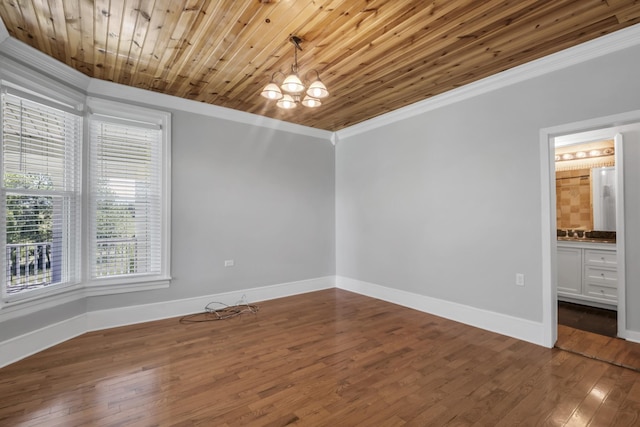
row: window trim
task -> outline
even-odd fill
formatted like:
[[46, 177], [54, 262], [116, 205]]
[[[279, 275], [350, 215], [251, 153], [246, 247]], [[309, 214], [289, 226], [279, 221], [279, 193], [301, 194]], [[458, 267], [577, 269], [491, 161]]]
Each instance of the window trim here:
[[[159, 287], [167, 287], [171, 279], [170, 272], [170, 255], [171, 193], [170, 189], [171, 181], [170, 157], [171, 151], [171, 113], [110, 100], [94, 97], [88, 97], [86, 102], [87, 112], [85, 123], [86, 145], [83, 161], [88, 170], [90, 151], [90, 134], [89, 129], [92, 116], [111, 118], [121, 122], [139, 123], [148, 125], [150, 123], [159, 127], [161, 131], [162, 146], [160, 150], [162, 156], [161, 203], [161, 271], [159, 275], [144, 275], [127, 277], [103, 278], [92, 279], [89, 266], [91, 262], [89, 250], [85, 250], [82, 264], [85, 286], [92, 294], [113, 291], [117, 293], [143, 290]], [[89, 196], [83, 198], [83, 216], [86, 220], [83, 224], [83, 235], [87, 249], [91, 241]], [[89, 194], [89, 171], [85, 169], [83, 187], [85, 194]]]
[[[15, 93], [21, 92], [31, 97], [41, 98], [56, 106], [73, 111], [83, 116], [81, 148], [81, 171], [80, 253], [80, 282], [71, 284], [63, 284], [7, 297], [0, 295], [0, 321], [29, 314], [37, 311], [87, 297], [143, 291], [165, 288], [169, 287], [171, 279], [171, 154], [171, 112], [135, 105], [127, 101], [119, 102], [86, 95], [49, 77], [2, 57], [6, 60], [0, 66], [0, 87], [5, 87]], [[161, 274], [157, 276], [90, 280], [86, 248], [89, 242], [88, 225], [88, 199], [87, 195], [88, 181], [88, 147], [89, 105], [94, 113], [147, 122], [151, 120], [162, 128], [162, 166], [163, 174], [161, 183], [163, 187], [162, 222]]]
[[[77, 287], [82, 282], [81, 267], [82, 236], [81, 232], [82, 226], [82, 188], [83, 124], [82, 114], [79, 113], [81, 106], [73, 106], [66, 97], [66, 102], [54, 100], [46, 96], [40, 97], [30, 89], [20, 90], [14, 85], [7, 85], [3, 79], [0, 85], [0, 93], [19, 100], [41, 105], [48, 109], [58, 110], [64, 115], [77, 120], [75, 133], [71, 139], [75, 158], [73, 162], [75, 171], [73, 178], [75, 190], [62, 189], [39, 191], [28, 191], [5, 188], [1, 191], [6, 195], [10, 193], [18, 194], [23, 193], [40, 194], [72, 200], [77, 210], [75, 219], [71, 222], [75, 225], [64, 234], [70, 241], [71, 248], [67, 255], [70, 259], [63, 262], [70, 270], [68, 280], [57, 283], [50, 283], [44, 287], [30, 290], [26, 292], [8, 293], [8, 286], [5, 275], [1, 281], [3, 285], [0, 295], [1, 301], [6, 304], [19, 303], [24, 301], [46, 297], [54, 293], [64, 292]], [[4, 166], [4, 141], [0, 140], [0, 161]], [[7, 248], [6, 234], [0, 237], [0, 242], [6, 250]], [[70, 142], [65, 138], [65, 147]], [[0, 172], [5, 172], [0, 166]]]

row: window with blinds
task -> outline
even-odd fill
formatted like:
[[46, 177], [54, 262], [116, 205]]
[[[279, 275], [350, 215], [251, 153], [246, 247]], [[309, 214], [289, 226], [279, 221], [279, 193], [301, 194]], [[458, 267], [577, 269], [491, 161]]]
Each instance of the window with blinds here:
[[79, 281], [80, 213], [80, 164], [82, 140], [82, 117], [71, 108], [9, 88], [2, 87], [0, 111], [1, 118], [2, 180], [0, 188], [0, 204], [3, 219], [0, 234], [5, 251], [3, 282], [3, 294], [5, 298], [55, 285], [75, 283]]
[[163, 207], [162, 132], [159, 124], [134, 121], [95, 114], [90, 117], [90, 161], [89, 165], [90, 183], [90, 273], [92, 279], [96, 279], [127, 276], [131, 277], [147, 275], [157, 276], [162, 274], [163, 228]]

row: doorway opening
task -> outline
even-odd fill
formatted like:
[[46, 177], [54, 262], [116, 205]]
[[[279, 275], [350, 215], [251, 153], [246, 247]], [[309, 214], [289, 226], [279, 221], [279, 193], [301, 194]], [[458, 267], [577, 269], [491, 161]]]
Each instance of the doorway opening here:
[[[621, 195], [625, 195], [625, 176], [628, 183], [638, 182], [637, 163], [640, 150], [640, 110], [543, 129], [540, 133], [541, 174], [542, 256], [543, 331], [542, 342], [545, 346], [556, 347], [592, 358], [640, 370], [640, 360], [637, 356], [640, 344], [640, 335], [637, 331], [638, 293], [640, 289], [636, 285], [640, 267], [634, 262], [624, 263], [627, 257], [632, 260], [637, 258], [639, 220], [640, 205], [635, 191], [626, 192], [626, 202]], [[616, 167], [616, 204], [616, 232], [615, 247], [616, 257], [607, 259], [616, 262], [617, 284], [617, 339], [558, 325], [558, 276], [559, 238], [557, 226], [555, 167], [555, 141], [563, 138], [568, 142], [576, 143], [610, 138], [614, 139]], [[590, 256], [588, 264], [592, 264], [596, 259]], [[573, 348], [566, 348], [563, 344], [570, 343]]]
[[[615, 149], [617, 194], [625, 194], [623, 176], [637, 177], [634, 169], [623, 171], [624, 160], [623, 147], [629, 148], [635, 157], [640, 139], [640, 110], [541, 129], [540, 136], [542, 260], [542, 314], [543, 326], [541, 343], [550, 348], [554, 346], [558, 338], [558, 247], [555, 172], [555, 140], [563, 140], [568, 145], [608, 139], [613, 139]], [[617, 337], [640, 342], [640, 335], [633, 330], [627, 330], [627, 313], [634, 313], [628, 306], [634, 307], [636, 299], [626, 300], [627, 287], [625, 278], [629, 272], [635, 274], [638, 269], [635, 264], [625, 265], [625, 257], [627, 234], [625, 230], [625, 217], [629, 218], [630, 231], [637, 229], [635, 192], [632, 196], [630, 207], [625, 208], [623, 196], [616, 199], [616, 227], [615, 258], [617, 274]], [[629, 242], [633, 253], [637, 241], [633, 233]], [[633, 165], [637, 160], [633, 157], [627, 160]], [[637, 289], [633, 288], [631, 293], [635, 295]]]
[[616, 205], [622, 194], [617, 193], [616, 152], [614, 138], [599, 139], [599, 133], [587, 132], [554, 138], [556, 222], [558, 324], [610, 337], [617, 337], [618, 271], [618, 261], [616, 253]]

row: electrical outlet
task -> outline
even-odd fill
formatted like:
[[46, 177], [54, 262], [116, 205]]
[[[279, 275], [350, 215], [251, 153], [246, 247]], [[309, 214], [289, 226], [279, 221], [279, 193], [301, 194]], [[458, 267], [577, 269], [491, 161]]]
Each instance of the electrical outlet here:
[[224, 262], [224, 266], [227, 267], [233, 267], [234, 265], [234, 260], [225, 260]]
[[520, 286], [524, 286], [525, 284], [525, 275], [521, 273], [516, 273], [516, 285]]

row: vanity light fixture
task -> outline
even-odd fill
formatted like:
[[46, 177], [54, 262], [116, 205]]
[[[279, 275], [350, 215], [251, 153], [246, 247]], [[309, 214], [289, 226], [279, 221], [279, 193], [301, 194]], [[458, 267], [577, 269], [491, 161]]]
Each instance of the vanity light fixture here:
[[614, 154], [614, 148], [608, 147], [603, 149], [594, 149], [587, 152], [583, 151], [574, 152], [570, 153], [566, 153], [559, 155], [555, 155], [555, 161], [566, 161], [578, 159], [596, 158], [599, 157], [610, 156]]
[[[286, 75], [280, 71], [276, 71], [272, 76], [270, 83], [265, 87], [261, 93], [262, 96], [268, 99], [277, 101], [276, 105], [281, 108], [286, 109], [294, 109], [299, 102], [306, 107], [313, 108], [318, 107], [322, 104], [321, 100], [329, 95], [327, 88], [320, 79], [319, 72], [313, 69], [308, 72], [305, 77], [311, 73], [315, 72], [315, 79], [307, 88], [300, 78], [297, 59], [297, 50], [303, 51], [300, 45], [302, 39], [294, 35], [289, 37], [289, 41], [294, 45], [294, 61], [291, 67], [291, 73]], [[283, 81], [279, 86], [276, 82], [275, 79], [278, 74], [285, 76]]]

